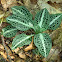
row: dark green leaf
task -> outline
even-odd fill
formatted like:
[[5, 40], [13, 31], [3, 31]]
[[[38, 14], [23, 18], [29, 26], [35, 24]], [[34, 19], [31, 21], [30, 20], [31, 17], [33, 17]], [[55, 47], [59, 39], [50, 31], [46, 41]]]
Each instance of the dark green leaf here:
[[59, 27], [61, 22], [62, 16], [62, 14], [50, 14], [50, 19], [49, 28], [48, 29], [54, 30]]
[[34, 43], [35, 45], [38, 49], [41, 55], [44, 55], [42, 56], [47, 57], [49, 53], [52, 46], [51, 38], [50, 38], [48, 34], [44, 33], [38, 33], [40, 34], [36, 34], [34, 37]]
[[10, 9], [12, 9], [13, 14], [20, 16], [27, 17], [32, 19], [32, 14], [23, 6], [14, 6]]
[[6, 18], [7, 22], [11, 24], [13, 26], [17, 28], [18, 30], [25, 31], [31, 28], [34, 28], [32, 23], [29, 21], [33, 21], [28, 18], [22, 16], [20, 17], [16, 15], [11, 15], [13, 16], [10, 16]]
[[7, 38], [11, 37], [14, 37], [16, 35], [17, 31], [18, 30], [14, 27], [10, 25], [2, 29], [3, 35], [5, 37], [9, 37]]
[[[50, 22], [49, 18], [50, 20], [49, 15], [49, 13], [45, 7], [44, 9], [43, 9], [39, 12], [37, 13], [34, 20], [34, 25], [36, 29], [36, 26], [39, 26], [40, 27], [40, 31], [44, 31], [47, 30], [48, 26]], [[38, 30], [39, 30], [39, 29], [38, 28]]]
[[22, 46], [30, 44], [32, 42], [28, 39], [30, 38], [34, 35], [32, 35], [20, 34], [16, 36], [13, 40], [12, 45], [12, 49], [16, 49], [18, 47], [22, 47]]

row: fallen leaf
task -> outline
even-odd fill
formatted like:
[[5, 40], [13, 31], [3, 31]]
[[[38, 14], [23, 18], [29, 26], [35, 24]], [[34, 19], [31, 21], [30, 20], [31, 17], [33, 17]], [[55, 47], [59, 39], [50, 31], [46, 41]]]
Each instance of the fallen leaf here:
[[0, 53], [7, 61], [7, 56], [4, 52], [0, 52]]
[[32, 4], [37, 4], [37, 0], [30, 0]]
[[2, 18], [3, 17], [5, 13], [1, 10], [0, 11], [0, 18]]
[[54, 3], [54, 2], [58, 3], [62, 3], [62, 0], [49, 0]]
[[16, 0], [1, 0], [1, 3], [5, 11], [7, 10], [7, 8], [14, 6], [16, 6], [17, 3]]
[[0, 43], [0, 49], [4, 50], [3, 44], [2, 46]]
[[19, 57], [25, 59], [26, 59], [26, 55], [22, 53], [19, 53]]
[[40, 8], [41, 9], [45, 8], [50, 12], [48, 13], [54, 14], [58, 13], [62, 13], [59, 9], [57, 9], [54, 7], [53, 7], [46, 2], [39, 0], [38, 1], [37, 5], [38, 4]]

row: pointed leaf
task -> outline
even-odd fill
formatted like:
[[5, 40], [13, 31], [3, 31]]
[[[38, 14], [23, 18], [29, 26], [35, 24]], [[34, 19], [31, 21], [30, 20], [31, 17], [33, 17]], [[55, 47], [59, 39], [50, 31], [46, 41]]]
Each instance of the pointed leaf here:
[[54, 30], [59, 27], [61, 22], [62, 16], [62, 14], [50, 14], [50, 19], [49, 28], [48, 29]]
[[32, 42], [28, 39], [30, 38], [34, 35], [32, 35], [20, 34], [16, 36], [13, 40], [12, 45], [12, 49], [16, 49], [18, 47], [22, 47], [22, 46], [30, 44]]
[[45, 7], [44, 9], [43, 9], [39, 12], [37, 13], [35, 17], [34, 24], [36, 27], [38, 25], [42, 31], [42, 29], [48, 30], [47, 29], [50, 22], [49, 19], [49, 13]]
[[2, 29], [3, 35], [5, 37], [9, 37], [7, 38], [11, 37], [14, 37], [16, 35], [17, 31], [18, 30], [14, 27], [10, 25]]
[[11, 16], [7, 17], [6, 19], [8, 23], [9, 23], [13, 26], [17, 28], [18, 30], [25, 31], [31, 28], [33, 28], [33, 26], [31, 22], [29, 21], [33, 21], [28, 18], [21, 16], [21, 17], [14, 15]]
[[40, 34], [36, 34], [34, 37], [34, 43], [38, 49], [41, 55], [44, 55], [42, 56], [47, 57], [49, 53], [52, 46], [52, 43], [50, 38], [48, 34], [44, 33], [38, 33]]
[[22, 16], [26, 17], [26, 16], [32, 19], [32, 14], [23, 6], [14, 6], [10, 9], [12, 9], [13, 14], [20, 16]]

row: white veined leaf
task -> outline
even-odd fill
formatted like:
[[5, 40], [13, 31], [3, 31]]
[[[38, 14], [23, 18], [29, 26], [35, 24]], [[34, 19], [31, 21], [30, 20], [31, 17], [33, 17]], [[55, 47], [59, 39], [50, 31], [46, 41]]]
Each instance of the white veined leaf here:
[[28, 9], [23, 6], [14, 6], [10, 9], [12, 9], [13, 14], [20, 16], [22, 16], [27, 17], [32, 19], [32, 15], [28, 10]]
[[16, 15], [11, 15], [13, 16], [8, 16], [6, 19], [8, 23], [9, 23], [13, 26], [17, 28], [18, 30], [25, 31], [31, 28], [33, 28], [34, 30], [33, 24], [29, 21], [33, 21], [30, 19], [22, 16], [20, 17]]
[[32, 35], [20, 34], [16, 36], [13, 40], [12, 45], [12, 49], [16, 49], [18, 47], [22, 47], [22, 46], [30, 44], [32, 42], [28, 39], [30, 38], [34, 35]]
[[8, 26], [2, 29], [3, 35], [5, 37], [9, 37], [7, 38], [11, 37], [14, 37], [16, 34], [18, 30], [14, 27], [10, 25], [8, 25]]
[[[36, 30], [36, 26], [39, 26], [40, 28], [40, 30], [41, 32], [47, 30], [48, 26], [50, 22], [49, 18], [50, 20], [49, 15], [49, 13], [47, 9], [45, 8], [43, 9], [35, 15], [34, 24]], [[39, 30], [39, 29], [38, 28], [38, 30]], [[45, 30], [42, 30], [43, 29]]]
[[50, 21], [48, 29], [54, 30], [58, 28], [60, 25], [62, 17], [62, 14], [50, 14]]
[[49, 53], [52, 46], [51, 38], [50, 38], [48, 34], [44, 33], [38, 33], [40, 34], [36, 34], [34, 37], [34, 43], [36, 47], [37, 47], [39, 51], [42, 56], [47, 57]]

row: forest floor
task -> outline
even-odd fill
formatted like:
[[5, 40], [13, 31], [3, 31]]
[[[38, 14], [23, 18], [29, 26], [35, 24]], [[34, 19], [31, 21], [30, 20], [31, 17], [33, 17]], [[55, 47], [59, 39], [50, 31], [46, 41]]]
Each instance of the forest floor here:
[[46, 33], [48, 33], [50, 36], [52, 40], [52, 44], [53, 44], [50, 52], [47, 58], [41, 57], [43, 56], [35, 55], [36, 54], [32, 53], [32, 50], [26, 52], [24, 51], [24, 47], [18, 48], [14, 50], [10, 50], [12, 49], [10, 48], [12, 45], [12, 41], [14, 37], [10, 38], [6, 38], [1, 35], [2, 29], [3, 28], [7, 26], [8, 25], [9, 25], [6, 21], [6, 17], [7, 17], [12, 13], [11, 8], [13, 6], [25, 6], [33, 15], [33, 19], [35, 15], [40, 9], [47, 8], [47, 10], [48, 10], [50, 14], [62, 13], [62, 0], [0, 0], [0, 62], [62, 62], [62, 21], [59, 27], [58, 29], [57, 27], [57, 29], [53, 31], [54, 30], [47, 30]]

